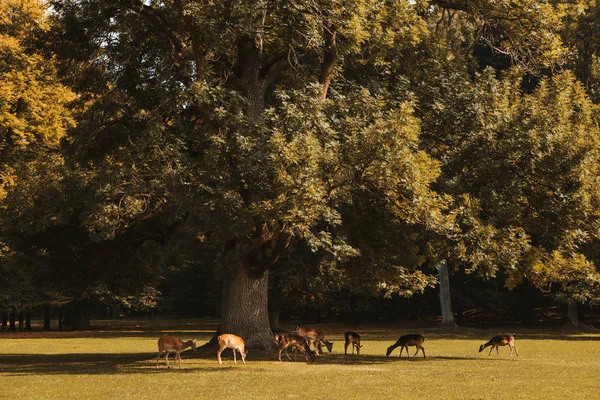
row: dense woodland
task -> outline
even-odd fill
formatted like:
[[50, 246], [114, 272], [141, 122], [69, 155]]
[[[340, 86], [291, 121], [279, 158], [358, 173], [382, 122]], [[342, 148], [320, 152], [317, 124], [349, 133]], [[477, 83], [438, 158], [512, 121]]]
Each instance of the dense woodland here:
[[481, 321], [488, 315], [500, 316], [504, 322], [541, 323], [555, 307], [577, 325], [578, 313], [595, 311], [600, 293], [600, 6], [592, 0], [55, 0], [1, 0], [0, 7], [0, 301], [4, 322], [43, 315], [47, 330], [55, 317], [68, 329], [87, 329], [91, 318], [130, 315], [209, 315], [221, 317], [220, 331], [241, 334], [251, 346], [266, 346], [280, 318], [335, 319], [362, 322], [383, 319], [440, 317], [445, 326]]

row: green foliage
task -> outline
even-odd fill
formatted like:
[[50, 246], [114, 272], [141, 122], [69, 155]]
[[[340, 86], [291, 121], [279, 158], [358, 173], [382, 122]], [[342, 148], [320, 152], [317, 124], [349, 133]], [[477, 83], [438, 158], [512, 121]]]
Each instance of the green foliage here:
[[[25, 249], [35, 248], [30, 261], [51, 275], [83, 277], [64, 296], [88, 296], [141, 308], [154, 304], [159, 284], [166, 268], [206, 270], [226, 262], [228, 251], [257, 276], [273, 268], [283, 294], [303, 285], [306, 299], [318, 297], [318, 292], [346, 290], [409, 296], [435, 284], [426, 267], [445, 258], [450, 266], [487, 279], [503, 274], [510, 289], [527, 280], [541, 289], [555, 284], [567, 301], [595, 301], [597, 282], [600, 160], [595, 47], [579, 43], [577, 35], [586, 35], [595, 43], [597, 6], [590, 1], [381, 1], [377, 0], [245, 1], [95, 1], [53, 0], [51, 21], [39, 2], [4, 1], [0, 15], [0, 119], [1, 146], [0, 220], [3, 224], [0, 255], [15, 271]], [[77, 97], [57, 81], [58, 74], [77, 91]], [[43, 44], [51, 27], [53, 56]], [[36, 285], [20, 277], [24, 288]], [[200, 256], [194, 246], [208, 251]]]

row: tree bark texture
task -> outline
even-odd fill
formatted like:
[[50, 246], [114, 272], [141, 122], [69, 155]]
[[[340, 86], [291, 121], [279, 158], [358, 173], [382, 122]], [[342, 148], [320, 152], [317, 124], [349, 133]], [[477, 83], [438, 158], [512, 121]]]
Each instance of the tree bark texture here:
[[268, 271], [257, 273], [250, 265], [243, 253], [231, 249], [225, 255], [223, 282], [222, 314], [221, 319], [220, 333], [228, 333], [237, 335], [243, 338], [247, 346], [253, 348], [271, 348], [273, 339], [269, 324], [268, 303]]
[[577, 329], [579, 328], [578, 312], [578, 308], [577, 303], [569, 303], [568, 306], [568, 317], [571, 324]]
[[440, 285], [440, 302], [442, 318], [441, 322], [442, 326], [451, 327], [457, 327], [454, 317], [452, 309], [449, 278], [447, 262], [445, 260], [438, 263], [438, 278]]

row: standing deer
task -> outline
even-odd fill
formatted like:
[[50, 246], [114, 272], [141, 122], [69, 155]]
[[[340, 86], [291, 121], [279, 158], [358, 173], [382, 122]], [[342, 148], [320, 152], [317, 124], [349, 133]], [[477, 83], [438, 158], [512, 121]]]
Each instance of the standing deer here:
[[221, 355], [225, 348], [231, 348], [233, 351], [234, 363], [237, 364], [236, 354], [236, 350], [240, 352], [242, 359], [243, 363], [246, 364], [245, 359], [248, 352], [245, 345], [244, 341], [241, 337], [231, 334], [222, 334], [217, 338], [219, 345], [219, 349], [217, 353], [217, 356], [219, 364], [222, 364]]
[[499, 346], [504, 346], [508, 345], [510, 348], [510, 357], [512, 357], [513, 347], [517, 356], [518, 356], [517, 346], [514, 344], [515, 334], [501, 334], [491, 338], [487, 343], [481, 345], [478, 352], [482, 352], [486, 347], [491, 346], [488, 356], [490, 356], [492, 351], [495, 347], [497, 351], [498, 356], [498, 350]]
[[[298, 350], [303, 353], [308, 362], [309, 356], [314, 363], [315, 359], [315, 351], [311, 350], [305, 338], [304, 337], [294, 333], [275, 333], [275, 341], [279, 349], [278, 358], [281, 363], [281, 354], [285, 349], [285, 354], [290, 361], [292, 361], [287, 351], [288, 346]], [[294, 362], [296, 357], [296, 354], [294, 354]]]
[[360, 349], [363, 347], [360, 342], [360, 335], [354, 332], [350, 331], [349, 331], [345, 333], [345, 346], [344, 344], [345, 352], [345, 356], [347, 353], [347, 349], [350, 344], [352, 345], [352, 354], [354, 354], [354, 350], [356, 347], [356, 351], [359, 356], [360, 353]]
[[422, 351], [424, 358], [426, 357], [424, 349], [422, 345], [425, 339], [421, 334], [408, 334], [400, 337], [395, 344], [387, 348], [386, 356], [389, 356], [396, 347], [401, 347], [400, 354], [397, 356], [400, 357], [404, 348], [406, 348], [407, 356], [410, 357], [408, 350], [408, 346], [414, 346], [418, 347], [413, 357], [415, 357], [420, 349]]
[[180, 352], [187, 348], [191, 346], [194, 351], [196, 350], [196, 339], [190, 340], [184, 343], [181, 339], [171, 336], [165, 335], [158, 339], [158, 348], [159, 352], [157, 358], [157, 363], [156, 367], [158, 370], [160, 357], [163, 352], [165, 353], [165, 358], [168, 369], [169, 367], [168, 358], [170, 353], [176, 353], [175, 364], [179, 359], [179, 367], [181, 370], [181, 361]]
[[313, 343], [316, 355], [323, 355], [322, 345], [325, 345], [329, 352], [332, 352], [333, 343], [328, 341], [325, 337], [323, 331], [317, 328], [306, 327], [296, 326], [296, 333], [301, 336], [305, 337], [308, 343]]

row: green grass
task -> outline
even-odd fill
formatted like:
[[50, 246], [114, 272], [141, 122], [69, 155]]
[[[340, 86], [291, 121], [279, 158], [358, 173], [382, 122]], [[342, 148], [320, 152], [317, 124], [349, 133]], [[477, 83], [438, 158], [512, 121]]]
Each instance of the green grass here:
[[[501, 348], [499, 356], [478, 352], [478, 346], [500, 331], [467, 329], [445, 330], [424, 326], [352, 326], [353, 330], [361, 333], [364, 347], [360, 356], [343, 356], [343, 332], [351, 327], [340, 325], [323, 325], [329, 339], [335, 341], [333, 352], [317, 358], [316, 364], [306, 363], [301, 356], [297, 362], [278, 362], [275, 355], [251, 350], [245, 366], [240, 361], [234, 366], [230, 349], [223, 352], [223, 365], [218, 365], [215, 351], [182, 352], [183, 370], [166, 370], [163, 359], [159, 371], [155, 369], [157, 340], [166, 331], [185, 339], [196, 338], [201, 342], [209, 340], [216, 323], [207, 321], [139, 320], [135, 323], [122, 324], [112, 331], [109, 326], [94, 331], [79, 333], [62, 332], [0, 333], [0, 398], [53, 399], [225, 399], [232, 398], [255, 399], [381, 399], [585, 399], [600, 398], [597, 381], [600, 374], [600, 333], [575, 334], [556, 329], [509, 329], [517, 333], [516, 342], [520, 356], [510, 359], [508, 347]], [[419, 332], [425, 335], [426, 360], [421, 353], [414, 359], [398, 358], [399, 348], [389, 357], [385, 357], [385, 350], [403, 333]]]

